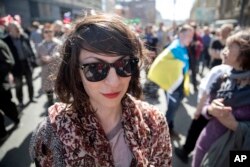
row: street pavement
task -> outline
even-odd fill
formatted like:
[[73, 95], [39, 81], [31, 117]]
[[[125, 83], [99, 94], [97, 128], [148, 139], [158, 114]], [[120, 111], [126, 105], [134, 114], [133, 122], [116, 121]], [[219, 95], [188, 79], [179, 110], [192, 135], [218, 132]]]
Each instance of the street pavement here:
[[[45, 118], [47, 114], [46, 109], [46, 95], [39, 95], [39, 90], [41, 86], [41, 79], [39, 75], [41, 69], [39, 67], [35, 69], [33, 77], [34, 79], [35, 97], [36, 103], [26, 104], [26, 106], [21, 112], [21, 122], [18, 128], [13, 130], [13, 124], [6, 116], [5, 118], [6, 128], [12, 132], [6, 141], [0, 145], [0, 167], [33, 167], [35, 166], [31, 161], [29, 157], [29, 150], [28, 152], [29, 143], [32, 133], [32, 132], [41, 121]], [[172, 144], [173, 148], [184, 144], [187, 133], [190, 124], [195, 110], [196, 102], [196, 96], [198, 95], [191, 90], [191, 95], [183, 100], [182, 104], [176, 114], [175, 121], [175, 127], [174, 129], [177, 134], [172, 139]], [[149, 100], [148, 102], [153, 104], [158, 107], [161, 112], [166, 113], [166, 102], [164, 92], [162, 89], [158, 89], [159, 97], [159, 102], [157, 103], [154, 101]], [[189, 167], [191, 159], [188, 164], [184, 164], [173, 154], [173, 167]], [[24, 86], [24, 102], [28, 102], [27, 88], [28, 87]], [[17, 105], [17, 100], [15, 97], [15, 93], [13, 88], [12, 92], [13, 96], [13, 100]], [[142, 83], [145, 83], [145, 75], [146, 74], [142, 73]]]

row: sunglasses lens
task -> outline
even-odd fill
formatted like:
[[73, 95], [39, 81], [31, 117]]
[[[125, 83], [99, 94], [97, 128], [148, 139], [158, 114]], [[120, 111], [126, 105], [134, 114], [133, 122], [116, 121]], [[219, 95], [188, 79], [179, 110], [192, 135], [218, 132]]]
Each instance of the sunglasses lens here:
[[114, 63], [114, 66], [118, 75], [122, 77], [127, 77], [132, 75], [133, 71], [133, 64], [131, 59], [121, 59], [123, 60], [119, 60]]
[[83, 70], [84, 68], [84, 73], [87, 80], [90, 81], [95, 82], [103, 80], [107, 76], [109, 69], [110, 68], [108, 64], [102, 63], [92, 63], [94, 64], [89, 64], [84, 67]]

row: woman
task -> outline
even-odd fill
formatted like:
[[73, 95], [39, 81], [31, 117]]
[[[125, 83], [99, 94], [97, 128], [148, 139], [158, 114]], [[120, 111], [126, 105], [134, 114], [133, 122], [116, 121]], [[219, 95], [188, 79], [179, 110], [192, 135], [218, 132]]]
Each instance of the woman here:
[[49, 108], [49, 115], [46, 121], [39, 125], [38, 129], [34, 133], [31, 142], [30, 149], [31, 157], [35, 162], [37, 166], [119, 166], [171, 166], [171, 144], [167, 124], [165, 118], [158, 110], [146, 103], [138, 100], [141, 96], [140, 73], [138, 62], [144, 56], [141, 43], [132, 31], [122, 22], [121, 18], [115, 16], [103, 14], [95, 14], [87, 16], [82, 20], [78, 22], [64, 44], [62, 50], [62, 59], [55, 83], [55, 92], [62, 103], [57, 103]]
[[[204, 107], [204, 110], [206, 110], [204, 106], [208, 105], [207, 104], [211, 99], [216, 97], [217, 92], [220, 87], [220, 83], [215, 82], [222, 76], [222, 75], [232, 70], [230, 66], [225, 64], [221, 64], [212, 68], [200, 82], [198, 96], [198, 101], [194, 115], [194, 119], [192, 121], [187, 134], [186, 140], [184, 144], [181, 148], [175, 148], [175, 153], [184, 163], [188, 163], [189, 157], [189, 155], [193, 150], [200, 133], [207, 124], [209, 121], [211, 117], [206, 117], [206, 113], [202, 112]], [[226, 62], [222, 60], [223, 63], [228, 63]]]
[[39, 61], [41, 65], [42, 69], [41, 73], [42, 89], [43, 92], [46, 93], [48, 101], [47, 103], [49, 107], [50, 106], [53, 105], [53, 83], [51, 78], [51, 74], [52, 76], [54, 70], [51, 65], [55, 63], [58, 57], [58, 46], [60, 45], [60, 41], [55, 38], [54, 37], [53, 25], [49, 23], [46, 23], [43, 28], [43, 35], [44, 39], [38, 46], [37, 52], [38, 54]]
[[[219, 90], [217, 91], [217, 95], [207, 107], [206, 113], [212, 118], [203, 130], [200, 135], [197, 141], [195, 148], [195, 153], [193, 158], [193, 162], [192, 166], [201, 166], [201, 163], [204, 156], [217, 140], [227, 132], [227, 130], [232, 131], [236, 131], [238, 128], [239, 122], [246, 121], [250, 121], [250, 100], [248, 96], [250, 92], [250, 36], [248, 31], [244, 32], [240, 32], [228, 38], [226, 43], [226, 47], [223, 51], [223, 57], [227, 64], [233, 67], [230, 73], [225, 75], [216, 82], [221, 82]], [[215, 162], [216, 166], [221, 166], [217, 164], [219, 163], [224, 166], [226, 164], [213, 160], [209, 160]], [[229, 155], [228, 151], [223, 154]], [[236, 148], [231, 147], [231, 150]], [[247, 149], [245, 148], [237, 148], [240, 149]]]

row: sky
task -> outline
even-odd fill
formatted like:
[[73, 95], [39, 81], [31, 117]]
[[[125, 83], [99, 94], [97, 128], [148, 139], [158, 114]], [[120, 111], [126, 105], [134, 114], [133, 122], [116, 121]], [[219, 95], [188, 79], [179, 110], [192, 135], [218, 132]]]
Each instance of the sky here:
[[[156, 0], [156, 8], [161, 14], [163, 19], [178, 20], [185, 20], [189, 17], [192, 6], [194, 2], [194, 0]], [[176, 2], [174, 6], [174, 1]]]

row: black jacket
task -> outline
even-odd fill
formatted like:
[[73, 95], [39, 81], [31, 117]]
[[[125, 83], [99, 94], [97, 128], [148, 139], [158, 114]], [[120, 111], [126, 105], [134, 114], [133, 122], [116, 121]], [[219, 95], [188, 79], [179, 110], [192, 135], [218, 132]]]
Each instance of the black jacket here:
[[0, 39], [0, 92], [4, 90], [6, 90], [10, 88], [9, 86], [8, 75], [14, 65], [15, 62], [13, 57], [7, 45]]
[[[24, 35], [21, 35], [20, 37], [22, 48], [24, 53], [27, 58], [27, 68], [25, 68], [25, 70], [29, 70], [30, 73], [33, 69], [33, 65], [36, 61], [36, 57], [34, 52], [31, 46], [29, 38]], [[24, 72], [20, 62], [18, 53], [17, 49], [14, 44], [10, 36], [8, 35], [3, 39], [5, 42], [9, 47], [11, 51], [15, 61], [15, 64], [13, 68], [12, 72], [14, 76], [19, 76], [23, 74]]]

